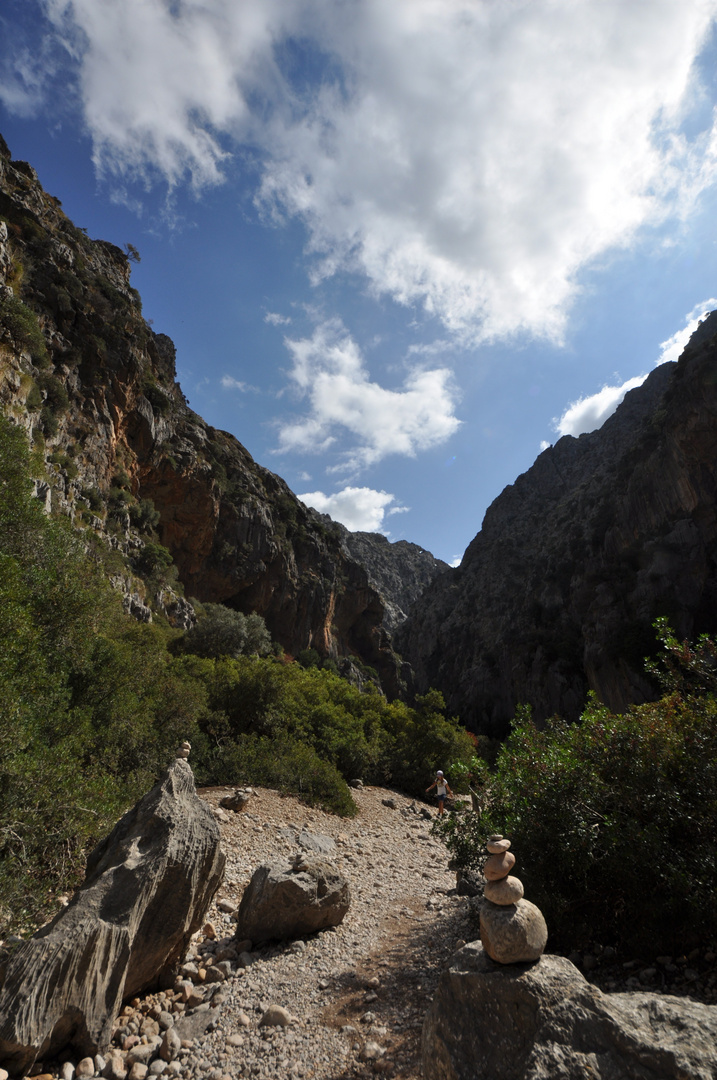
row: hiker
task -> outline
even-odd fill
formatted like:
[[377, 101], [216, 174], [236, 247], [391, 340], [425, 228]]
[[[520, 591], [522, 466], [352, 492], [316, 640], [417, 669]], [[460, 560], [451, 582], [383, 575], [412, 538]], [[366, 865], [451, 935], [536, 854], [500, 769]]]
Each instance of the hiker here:
[[436, 789], [436, 796], [438, 800], [438, 816], [443, 816], [445, 812], [444, 805], [447, 793], [452, 797], [453, 793], [442, 771], [438, 769], [435, 781], [426, 790], [427, 794], [434, 786]]

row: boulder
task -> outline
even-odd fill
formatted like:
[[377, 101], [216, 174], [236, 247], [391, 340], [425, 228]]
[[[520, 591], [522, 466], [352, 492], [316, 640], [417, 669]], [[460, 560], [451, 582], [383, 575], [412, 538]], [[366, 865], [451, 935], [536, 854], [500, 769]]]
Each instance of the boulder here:
[[192, 934], [198, 929], [223, 876], [225, 857], [220, 848], [220, 830], [209, 807], [197, 796], [191, 766], [184, 760], [176, 759], [149, 793], [124, 815], [106, 839], [88, 857], [85, 881], [68, 906], [29, 940], [16, 946], [0, 968], [0, 1064], [12, 1075], [27, 1073], [35, 1060], [50, 1057], [68, 1046], [80, 1057], [93, 1056], [109, 1047], [113, 1021], [126, 997], [173, 982], [172, 970], [183, 957]]
[[533, 904], [523, 898], [507, 906], [502, 906], [485, 899], [480, 908], [480, 935], [482, 944], [492, 960], [505, 964], [522, 963], [536, 960], [543, 954], [548, 936], [547, 926], [541, 911]]
[[219, 802], [219, 807], [238, 813], [247, 805], [251, 798], [252, 791], [244, 789], [235, 789], [232, 794], [222, 797]]
[[349, 909], [350, 901], [349, 881], [327, 859], [307, 857], [296, 858], [291, 862], [277, 862], [260, 866], [254, 873], [244, 893], [239, 907], [236, 935], [237, 940], [249, 938], [255, 943], [272, 939], [283, 940], [299, 937], [340, 923]]
[[423, 1026], [422, 1051], [425, 1080], [583, 1080], [587, 1077], [602, 1077], [611, 1080], [666, 1080], [679, 1077], [695, 1080], [717, 1076], [717, 1008], [683, 998], [642, 993], [605, 994], [590, 984], [566, 958], [546, 955], [535, 963], [509, 967], [492, 962], [478, 941], [460, 949], [443, 975]]
[[330, 836], [319, 833], [311, 833], [306, 830], [302, 830], [299, 834], [297, 840], [300, 847], [307, 851], [322, 855], [328, 854], [335, 850], [336, 846], [335, 841]]

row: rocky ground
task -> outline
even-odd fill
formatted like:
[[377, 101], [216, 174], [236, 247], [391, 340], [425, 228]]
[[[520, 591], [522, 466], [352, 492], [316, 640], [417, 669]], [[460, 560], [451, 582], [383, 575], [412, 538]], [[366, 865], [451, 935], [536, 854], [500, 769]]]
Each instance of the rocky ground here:
[[[257, 789], [242, 813], [218, 810], [219, 799], [230, 789], [211, 789], [200, 793], [215, 809], [221, 823], [227, 859], [226, 879], [209, 913], [207, 926], [196, 936], [180, 978], [172, 989], [128, 1004], [116, 1024], [115, 1050], [103, 1060], [39, 1065], [33, 1072], [75, 1080], [101, 1072], [111, 1080], [150, 1080], [156, 1075], [193, 1080], [292, 1077], [333, 1080], [376, 1073], [407, 1080], [421, 1077], [420, 1040], [423, 1017], [441, 972], [458, 946], [479, 936], [475, 908], [467, 897], [458, 896], [443, 844], [431, 835], [432, 823], [410, 799], [382, 789], [368, 788], [354, 792], [360, 813], [352, 820], [338, 819], [269, 790]], [[243, 951], [239, 961], [233, 945], [234, 912], [255, 868], [264, 861], [290, 857], [317, 837], [330, 837], [335, 846], [328, 856], [350, 880], [353, 902], [342, 924], [301, 941]], [[624, 960], [597, 946], [588, 955], [570, 957], [603, 990], [643, 989], [682, 994], [711, 1003], [717, 1002], [717, 958], [714, 949], [642, 963]], [[161, 1038], [175, 1046], [156, 1057]]]
[[[300, 850], [297, 838], [301, 832], [331, 837], [337, 846], [328, 856], [350, 880], [352, 903], [342, 924], [303, 941], [253, 951], [251, 965], [223, 984], [217, 996], [226, 997], [219, 1010], [216, 1029], [195, 1042], [186, 1057], [187, 1075], [233, 1076], [334, 1078], [380, 1072], [407, 1080], [420, 1077], [420, 1035], [423, 1016], [440, 971], [457, 945], [475, 933], [467, 898], [455, 896], [455, 874], [449, 870], [445, 847], [431, 835], [431, 823], [408, 798], [375, 787], [354, 791], [360, 815], [349, 821], [309, 809], [295, 799], [260, 789], [242, 813], [227, 813], [221, 825], [228, 859], [225, 883], [210, 917], [219, 935], [233, 933], [232, 915], [219, 909], [238, 903], [254, 869], [263, 861], [289, 856]], [[257, 1026], [270, 1004], [282, 1007], [296, 1020], [287, 1026]], [[216, 806], [224, 790], [201, 793]]]

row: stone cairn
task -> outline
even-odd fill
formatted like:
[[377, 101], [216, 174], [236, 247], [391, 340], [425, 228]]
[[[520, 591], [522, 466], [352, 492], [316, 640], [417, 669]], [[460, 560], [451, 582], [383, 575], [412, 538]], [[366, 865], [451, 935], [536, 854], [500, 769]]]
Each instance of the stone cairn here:
[[523, 963], [538, 960], [544, 951], [547, 940], [547, 927], [542, 914], [536, 906], [523, 898], [524, 890], [521, 881], [509, 873], [517, 860], [510, 850], [511, 842], [498, 833], [489, 837], [486, 845], [489, 855], [483, 869], [486, 881], [480, 915], [480, 934], [483, 947], [493, 961], [504, 964]]
[[181, 744], [176, 753], [176, 757], [184, 760], [188, 759], [191, 750], [191, 746], [190, 742], [185, 740]]

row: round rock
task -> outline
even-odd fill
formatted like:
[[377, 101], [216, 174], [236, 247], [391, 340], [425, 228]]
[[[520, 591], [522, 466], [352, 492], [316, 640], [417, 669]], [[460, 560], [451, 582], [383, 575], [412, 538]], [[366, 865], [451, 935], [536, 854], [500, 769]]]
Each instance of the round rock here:
[[487, 850], [492, 854], [499, 854], [508, 850], [511, 846], [511, 841], [506, 839], [494, 840], [490, 839], [486, 844]]
[[259, 1022], [259, 1026], [280, 1026], [285, 1027], [290, 1025], [296, 1021], [290, 1012], [280, 1005], [272, 1004], [264, 1012]]
[[486, 861], [483, 870], [485, 876], [488, 881], [495, 881], [507, 877], [515, 863], [515, 857], [510, 851], [505, 851], [500, 854], [491, 855]]
[[548, 932], [544, 918], [538, 907], [521, 898], [517, 903], [507, 906], [496, 905], [487, 900], [482, 903], [480, 914], [480, 937], [484, 948], [490, 958], [498, 963], [506, 964], [530, 962], [538, 959], [544, 951], [547, 942]]
[[522, 883], [518, 878], [510, 875], [496, 881], [487, 882], [484, 892], [485, 898], [494, 904], [505, 906], [514, 904], [523, 898], [524, 890]]

